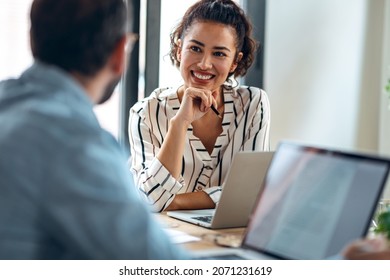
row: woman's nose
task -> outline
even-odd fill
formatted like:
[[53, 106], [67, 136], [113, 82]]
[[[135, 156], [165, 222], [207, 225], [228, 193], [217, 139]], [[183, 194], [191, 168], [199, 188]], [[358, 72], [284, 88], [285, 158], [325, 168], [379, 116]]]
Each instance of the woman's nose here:
[[212, 68], [212, 63], [210, 55], [205, 54], [205, 56], [204, 54], [198, 64], [198, 67], [202, 70], [207, 70]]

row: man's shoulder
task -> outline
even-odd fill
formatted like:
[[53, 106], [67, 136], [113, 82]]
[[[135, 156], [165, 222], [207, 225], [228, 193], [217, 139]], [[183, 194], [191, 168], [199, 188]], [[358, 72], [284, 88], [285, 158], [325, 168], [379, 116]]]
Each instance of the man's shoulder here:
[[11, 97], [6, 100], [0, 101], [0, 108], [2, 108], [0, 115], [0, 120], [8, 128], [8, 132], [13, 133], [10, 136], [18, 137], [18, 141], [23, 141], [23, 139], [28, 139], [36, 141], [47, 142], [67, 143], [71, 139], [83, 137], [84, 138], [88, 136], [92, 138], [101, 133], [101, 129], [91, 107], [82, 107], [78, 108], [72, 107], [72, 102], [68, 103], [60, 97], [50, 96], [50, 94], [55, 95], [54, 91], [46, 95], [22, 94], [14, 98]]

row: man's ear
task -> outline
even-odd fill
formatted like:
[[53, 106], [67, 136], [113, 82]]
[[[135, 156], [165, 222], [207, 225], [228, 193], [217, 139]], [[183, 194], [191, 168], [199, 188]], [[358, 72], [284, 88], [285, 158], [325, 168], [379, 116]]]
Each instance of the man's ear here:
[[126, 61], [126, 51], [127, 37], [125, 36], [124, 35], [116, 45], [109, 59], [110, 67], [115, 74], [117, 74], [121, 75], [125, 69]]

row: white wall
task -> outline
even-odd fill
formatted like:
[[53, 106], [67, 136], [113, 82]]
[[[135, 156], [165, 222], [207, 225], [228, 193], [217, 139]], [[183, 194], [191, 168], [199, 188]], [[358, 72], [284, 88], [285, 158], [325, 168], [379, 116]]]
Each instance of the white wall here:
[[[390, 112], [384, 86], [390, 74], [390, 0], [331, 0], [323, 1], [301, 0], [273, 0], [268, 2], [265, 53], [265, 88], [270, 97], [272, 112], [271, 139], [273, 148], [281, 139], [291, 139], [313, 144], [355, 150], [363, 150], [390, 156]], [[384, 198], [390, 199], [390, 180], [384, 192]]]
[[[387, 81], [390, 77], [390, 0], [385, 0], [386, 4], [384, 8], [385, 13], [384, 24], [383, 36], [382, 69], [381, 81], [382, 89], [380, 109], [380, 130], [379, 147], [379, 151], [386, 156], [390, 156], [390, 100], [387, 94], [383, 89], [383, 85], [385, 85]], [[390, 200], [390, 180], [388, 180], [387, 186], [384, 193], [383, 197]]]
[[342, 148], [377, 151], [379, 139], [379, 108], [382, 42], [382, 19], [384, 0], [375, 1], [365, 0], [331, 0], [323, 1], [301, 0], [273, 0], [267, 2], [267, 11], [265, 49], [265, 88], [269, 95], [272, 109], [271, 136], [272, 145], [274, 148], [280, 139], [292, 139], [313, 144]]
[[[381, 111], [380, 120], [380, 152], [390, 156], [390, 100], [386, 92], [382, 89], [383, 93], [381, 96], [381, 102], [380, 113]], [[390, 79], [390, 0], [387, 0], [385, 7], [385, 21], [383, 35], [384, 40], [383, 41], [382, 66], [381, 64], [382, 69], [381, 84], [384, 85], [386, 84], [388, 79]]]

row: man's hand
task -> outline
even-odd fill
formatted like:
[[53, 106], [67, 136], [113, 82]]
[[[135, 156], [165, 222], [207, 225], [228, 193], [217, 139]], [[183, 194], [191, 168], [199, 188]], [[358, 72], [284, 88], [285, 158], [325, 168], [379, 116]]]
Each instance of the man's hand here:
[[387, 239], [384, 237], [380, 236], [372, 239], [357, 240], [347, 245], [342, 252], [342, 255], [346, 258], [344, 259], [355, 260], [390, 260], [390, 250]]

